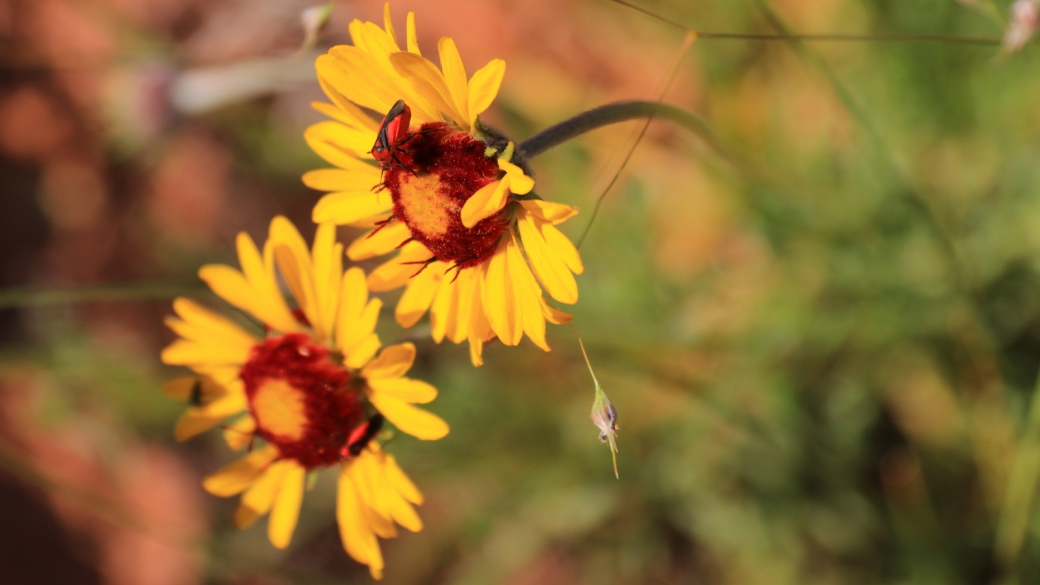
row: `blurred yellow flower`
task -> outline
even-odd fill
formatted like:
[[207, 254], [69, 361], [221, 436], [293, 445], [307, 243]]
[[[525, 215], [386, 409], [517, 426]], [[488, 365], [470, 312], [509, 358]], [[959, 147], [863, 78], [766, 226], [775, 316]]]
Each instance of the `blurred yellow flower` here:
[[[577, 213], [575, 208], [538, 199], [530, 171], [507, 138], [478, 119], [496, 98], [506, 65], [496, 58], [468, 78], [454, 41], [446, 36], [438, 42], [440, 68], [421, 55], [416, 40], [414, 13], [407, 16], [406, 49], [402, 51], [385, 5], [385, 28], [355, 20], [349, 27], [355, 45], [337, 46], [317, 59], [318, 80], [332, 104], [315, 104], [315, 108], [334, 119], [308, 127], [304, 137], [313, 150], [337, 168], [311, 171], [302, 178], [312, 188], [329, 192], [317, 204], [312, 215], [316, 222], [375, 228], [349, 245], [346, 255], [355, 262], [400, 250], [397, 256], [375, 269], [368, 277], [369, 289], [380, 292], [406, 286], [394, 313], [401, 326], [411, 327], [429, 310], [434, 340], [469, 341], [473, 365], [481, 365], [483, 344], [497, 336], [506, 345], [517, 345], [524, 335], [548, 352], [545, 322], [568, 323], [571, 316], [548, 305], [542, 291], [560, 303], [574, 304], [579, 297], [575, 275], [584, 271], [580, 256], [570, 240], [554, 227]], [[412, 120], [419, 125], [394, 145], [393, 164], [377, 165], [371, 153], [381, 126], [361, 109], [385, 114], [402, 99]]]
[[[225, 497], [243, 494], [234, 522], [244, 528], [269, 512], [268, 535], [274, 547], [287, 548], [295, 528], [308, 472], [335, 465], [341, 466], [336, 513], [345, 549], [355, 560], [368, 565], [374, 578], [381, 578], [383, 562], [376, 536], [395, 537], [394, 522], [416, 532], [423, 526], [411, 505], [422, 503], [422, 495], [374, 439], [384, 418], [401, 431], [429, 441], [446, 436], [450, 428], [441, 418], [412, 405], [431, 402], [438, 393], [430, 384], [404, 377], [415, 359], [415, 347], [408, 343], [383, 348], [374, 330], [382, 302], [369, 297], [362, 269], [342, 270], [343, 245], [336, 243], [334, 225], [319, 225], [311, 251], [297, 230], [284, 216], [273, 219], [262, 254], [248, 235], [239, 233], [237, 244], [241, 271], [226, 265], [205, 265], [199, 273], [219, 297], [264, 323], [264, 335], [256, 336], [231, 321], [184, 297], [174, 301], [175, 316], [165, 321], [180, 337], [161, 352], [166, 364], [188, 366], [199, 375], [171, 380], [163, 389], [169, 395], [192, 403], [174, 429], [177, 440], [185, 440], [233, 416], [242, 415], [225, 427], [224, 436], [232, 448], [252, 447], [248, 456], [206, 478], [203, 485], [212, 494]], [[299, 308], [293, 311], [277, 287], [276, 266], [287, 283]], [[263, 440], [264, 445], [252, 450], [255, 439]]]

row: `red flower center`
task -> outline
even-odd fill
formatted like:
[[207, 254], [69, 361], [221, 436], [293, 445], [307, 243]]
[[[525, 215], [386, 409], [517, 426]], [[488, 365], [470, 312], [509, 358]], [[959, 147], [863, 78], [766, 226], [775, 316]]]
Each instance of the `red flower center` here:
[[497, 179], [500, 171], [496, 159], [486, 156], [487, 145], [467, 133], [454, 131], [442, 123], [426, 123], [401, 145], [397, 155], [400, 164], [394, 164], [384, 173], [384, 185], [390, 190], [394, 204], [394, 217], [406, 224], [413, 239], [425, 245], [436, 259], [464, 268], [480, 264], [492, 255], [504, 230], [508, 227], [508, 219], [501, 213], [483, 220], [468, 229], [461, 222], [461, 209], [468, 199], [479, 189]]
[[305, 468], [310, 469], [331, 465], [339, 461], [340, 453], [352, 429], [362, 422], [363, 410], [358, 392], [350, 386], [351, 376], [347, 370], [329, 359], [329, 350], [313, 343], [308, 335], [294, 333], [268, 339], [254, 346], [249, 359], [239, 373], [244, 383], [250, 412], [256, 422], [256, 434], [277, 447], [282, 458], [294, 459]]

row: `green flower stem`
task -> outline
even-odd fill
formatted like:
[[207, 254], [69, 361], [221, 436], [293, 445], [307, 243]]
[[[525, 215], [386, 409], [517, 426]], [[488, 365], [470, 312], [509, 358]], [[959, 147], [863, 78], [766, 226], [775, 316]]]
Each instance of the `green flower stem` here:
[[633, 120], [658, 119], [673, 122], [693, 132], [717, 150], [732, 155], [728, 148], [724, 147], [704, 120], [692, 112], [673, 105], [650, 101], [625, 101], [605, 105], [589, 110], [553, 126], [529, 138], [518, 145], [518, 150], [523, 158], [532, 158], [560, 144], [590, 131], [609, 125]]
[[[717, 154], [745, 175], [768, 184], [782, 183], [750, 159], [724, 143], [712, 130], [706, 121], [692, 112], [676, 106], [653, 101], [626, 101], [604, 105], [582, 113], [549, 128], [529, 138], [518, 145], [517, 151], [520, 159], [526, 160], [580, 135], [607, 125], [634, 120], [644, 120], [643, 130], [636, 139], [636, 144], [642, 137], [648, 124], [655, 119], [670, 121], [694, 133]], [[595, 219], [603, 198], [619, 175], [615, 174], [614, 178], [596, 202], [588, 224], [576, 243], [579, 249]], [[628, 160], [627, 156], [621, 164], [623, 169]]]
[[1024, 542], [1029, 522], [1031, 520], [1040, 474], [1040, 374], [1038, 376], [1024, 430], [1018, 442], [996, 528], [995, 550], [996, 556], [1003, 566], [1010, 569], [1015, 566]]
[[197, 285], [170, 283], [128, 283], [60, 288], [42, 288], [32, 287], [0, 289], [0, 309], [29, 306], [67, 305], [94, 302], [108, 302], [170, 299], [188, 293], [197, 293], [203, 290]]

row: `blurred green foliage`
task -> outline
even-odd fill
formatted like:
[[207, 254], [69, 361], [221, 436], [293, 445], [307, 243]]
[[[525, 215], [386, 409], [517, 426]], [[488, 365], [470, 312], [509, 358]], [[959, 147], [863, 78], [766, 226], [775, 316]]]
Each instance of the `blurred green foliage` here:
[[[586, 268], [574, 316], [599, 378], [620, 413], [620, 482], [612, 477], [609, 453], [588, 418], [593, 387], [573, 334], [562, 326], [550, 330], [548, 355], [530, 345], [487, 347], [484, 368], [472, 369], [464, 349], [397, 328], [387, 311], [380, 332], [385, 341], [415, 335], [421, 354], [413, 374], [441, 389], [431, 409], [452, 424], [452, 434], [436, 444], [396, 437], [388, 446], [427, 496], [423, 531], [386, 542], [387, 583], [446, 583], [953, 584], [1040, 583], [1040, 523], [1033, 498], [1039, 484], [1030, 464], [1040, 437], [1029, 417], [1040, 361], [1040, 56], [1033, 45], [1010, 57], [989, 46], [913, 42], [769, 43], [704, 39], [693, 46], [679, 76], [688, 82], [665, 98], [703, 114], [717, 133], [765, 172], [751, 174], [680, 131], [654, 126], [619, 185], [609, 193], [581, 249]], [[51, 375], [47, 422], [71, 411], [176, 449], [203, 475], [232, 457], [215, 435], [176, 447], [166, 433], [178, 411], [157, 390], [167, 371], [150, 358], [85, 336], [72, 317], [41, 308], [34, 317], [32, 350], [4, 349], [5, 368], [35, 364]], [[704, 31], [773, 32], [771, 10], [799, 32], [1001, 36], [994, 19], [955, 0], [697, 2], [659, 0], [641, 6]], [[238, 533], [230, 525], [234, 502], [210, 500], [213, 527], [206, 545], [208, 582], [234, 582], [243, 575], [269, 574], [291, 582], [366, 582], [367, 576], [343, 556], [333, 530], [334, 483], [328, 472], [307, 497], [292, 548], [284, 553], [271, 550], [260, 527]], [[230, 144], [238, 169], [266, 188], [258, 210], [290, 210], [304, 220], [316, 196], [298, 186], [295, 176], [322, 163], [266, 115], [267, 103], [251, 103], [202, 118]], [[533, 161], [544, 195], [584, 209], [564, 230], [577, 239], [610, 172], [603, 150], [615, 155], [630, 128], [619, 128], [604, 146], [598, 133], [558, 148]], [[579, 4], [607, 21], [609, 34], [655, 35], [668, 51], [679, 46], [676, 32], [610, 3]], [[553, 121], [509, 87], [508, 74], [496, 122], [520, 139]], [[180, 277], [190, 278], [198, 252], [180, 252]], [[229, 261], [231, 249], [212, 247], [206, 261]]]

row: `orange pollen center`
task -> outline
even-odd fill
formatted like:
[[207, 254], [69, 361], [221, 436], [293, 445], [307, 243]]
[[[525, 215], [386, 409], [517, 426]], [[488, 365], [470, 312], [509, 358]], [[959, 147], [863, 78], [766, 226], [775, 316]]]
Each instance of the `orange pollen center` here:
[[404, 174], [399, 183], [399, 201], [404, 213], [410, 218], [410, 227], [428, 237], [440, 237], [446, 234], [451, 226], [452, 218], [460, 215], [460, 207], [444, 190], [438, 175], [428, 174], [418, 175]]
[[362, 421], [364, 412], [362, 397], [351, 383], [351, 374], [339, 362], [333, 360], [328, 349], [316, 343], [307, 335], [294, 333], [268, 338], [252, 347], [249, 358], [239, 372], [248, 402], [250, 414], [256, 423], [255, 435], [277, 447], [280, 459], [293, 459], [308, 470], [338, 463], [341, 457], [340, 452], [351, 434]]
[[456, 132], [442, 123], [427, 123], [409, 137], [406, 146], [397, 152], [397, 162], [384, 170], [384, 187], [390, 191], [394, 204], [393, 218], [404, 223], [408, 228], [412, 239], [424, 245], [437, 260], [461, 269], [479, 265], [493, 254], [510, 221], [506, 213], [500, 213], [482, 220], [472, 227], [466, 227], [461, 221], [461, 210], [472, 195], [499, 178], [500, 170], [495, 158], [487, 156], [487, 144], [464, 132]]
[[252, 400], [253, 413], [258, 427], [263, 428], [280, 439], [297, 441], [303, 438], [308, 420], [305, 411], [304, 393], [283, 380], [266, 379], [257, 387]]

